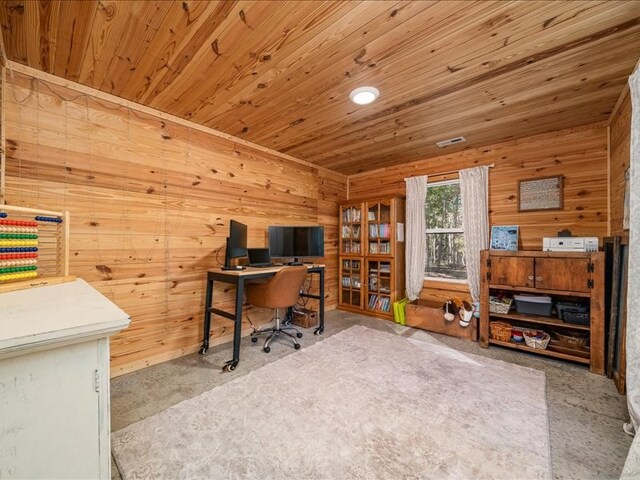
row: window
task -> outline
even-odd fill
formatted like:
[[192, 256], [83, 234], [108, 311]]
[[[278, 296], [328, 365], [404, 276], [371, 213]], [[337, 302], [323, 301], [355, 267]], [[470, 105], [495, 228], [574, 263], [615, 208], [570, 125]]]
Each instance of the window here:
[[464, 251], [464, 231], [462, 227], [462, 209], [459, 180], [440, 182], [428, 186], [425, 203], [426, 237], [426, 250], [425, 277], [430, 279], [459, 281], [466, 280], [466, 271]]

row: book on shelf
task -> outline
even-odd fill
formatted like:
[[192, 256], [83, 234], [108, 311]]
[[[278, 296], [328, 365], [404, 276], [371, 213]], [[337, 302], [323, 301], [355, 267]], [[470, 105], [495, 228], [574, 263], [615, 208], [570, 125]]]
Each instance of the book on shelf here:
[[376, 219], [376, 213], [373, 211], [369, 211], [368, 214], [368, 221], [375, 221]]
[[378, 299], [378, 296], [374, 294], [370, 294], [369, 297], [368, 307], [371, 309], [373, 309]]
[[349, 207], [343, 211], [343, 222], [347, 222], [352, 223], [361, 221], [361, 210], [353, 207]]

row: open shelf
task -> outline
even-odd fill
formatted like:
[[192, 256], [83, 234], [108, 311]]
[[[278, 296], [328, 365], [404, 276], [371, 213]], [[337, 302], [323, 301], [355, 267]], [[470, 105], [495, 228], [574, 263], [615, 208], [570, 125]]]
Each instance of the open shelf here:
[[500, 290], [520, 292], [535, 293], [540, 293], [563, 296], [568, 296], [589, 298], [592, 294], [590, 292], [570, 291], [564, 291], [548, 289], [539, 288], [523, 287], [516, 286], [491, 284], [491, 290]]
[[567, 360], [589, 365], [591, 359], [575, 355], [554, 351], [547, 349], [536, 349], [529, 347], [523, 343], [518, 343], [510, 341], [508, 342], [498, 340], [490, 338], [488, 343], [514, 349], [525, 351], [545, 356]]
[[573, 324], [565, 322], [553, 317], [513, 313], [504, 314], [496, 313], [489, 313], [490, 317], [494, 317], [504, 319], [511, 321], [518, 321], [564, 328], [575, 330], [590, 331], [590, 325], [585, 325]]

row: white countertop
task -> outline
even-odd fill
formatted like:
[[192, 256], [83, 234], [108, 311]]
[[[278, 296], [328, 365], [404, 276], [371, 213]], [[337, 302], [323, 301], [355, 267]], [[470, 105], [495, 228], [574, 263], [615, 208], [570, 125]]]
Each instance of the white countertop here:
[[131, 317], [81, 278], [71, 282], [4, 293], [0, 294], [0, 356], [25, 349], [96, 336], [105, 336], [128, 327]]

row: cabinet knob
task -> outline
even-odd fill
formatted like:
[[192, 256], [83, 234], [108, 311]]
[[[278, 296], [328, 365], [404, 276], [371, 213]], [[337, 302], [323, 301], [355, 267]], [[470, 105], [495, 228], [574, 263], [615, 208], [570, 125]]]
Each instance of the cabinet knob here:
[[533, 280], [534, 278], [534, 276], [530, 275], [529, 277], [528, 275], [528, 280]]
[[538, 276], [537, 278], [536, 276], [536, 280], [537, 282], [541, 282], [543, 281], [543, 277]]

